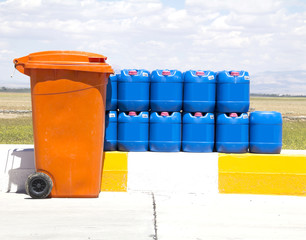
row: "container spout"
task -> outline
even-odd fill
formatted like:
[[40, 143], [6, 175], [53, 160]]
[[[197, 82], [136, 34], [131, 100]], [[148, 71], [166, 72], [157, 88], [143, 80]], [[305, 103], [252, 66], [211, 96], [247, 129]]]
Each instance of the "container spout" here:
[[196, 117], [203, 117], [203, 114], [201, 112], [197, 112], [193, 115]]
[[167, 112], [161, 112], [161, 116], [169, 116], [169, 113]]
[[230, 74], [232, 76], [239, 76], [241, 74], [239, 72], [235, 71], [231, 71]]
[[171, 72], [169, 70], [166, 70], [162, 71], [162, 73], [163, 76], [167, 76], [171, 75]]
[[238, 117], [238, 114], [236, 113], [230, 113], [229, 117]]

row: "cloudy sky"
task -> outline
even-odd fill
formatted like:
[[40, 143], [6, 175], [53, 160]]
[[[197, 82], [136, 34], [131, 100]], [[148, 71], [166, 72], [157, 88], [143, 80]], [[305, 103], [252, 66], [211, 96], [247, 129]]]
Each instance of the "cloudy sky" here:
[[266, 83], [274, 89], [274, 84], [291, 85], [294, 93], [301, 93], [306, 92], [306, 0], [176, 0], [25, 0], [0, 0], [0, 86], [21, 87], [29, 87], [29, 80], [17, 72], [10, 78], [13, 71], [12, 58], [23, 56], [33, 52], [48, 50], [78, 50], [99, 53], [108, 57], [108, 63], [117, 68], [144, 68], [151, 70], [158, 68], [175, 68], [183, 71], [190, 69], [216, 70], [232, 69], [249, 71], [255, 87]]

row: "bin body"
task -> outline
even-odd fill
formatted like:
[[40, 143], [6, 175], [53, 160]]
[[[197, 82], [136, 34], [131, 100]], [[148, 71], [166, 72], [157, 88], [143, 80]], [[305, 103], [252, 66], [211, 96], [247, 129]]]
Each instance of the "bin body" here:
[[183, 120], [182, 146], [182, 150], [186, 152], [212, 152], [214, 147], [214, 136], [215, 132], [214, 125], [214, 113], [207, 113], [200, 116], [195, 116], [195, 114], [189, 113], [184, 113]]
[[150, 75], [149, 71], [142, 69], [138, 70], [128, 69], [123, 69], [121, 73], [118, 78], [118, 107], [120, 111], [149, 111], [149, 97], [150, 79], [149, 75]]
[[117, 111], [107, 111], [105, 115], [105, 132], [104, 147], [104, 151], [116, 151], [117, 149]]
[[217, 114], [216, 119], [216, 149], [218, 152], [229, 153], [244, 153], [248, 151], [249, 141], [249, 119], [247, 113], [243, 113], [236, 117], [230, 117], [226, 114]]
[[117, 79], [118, 75], [111, 75], [108, 80], [107, 88], [106, 101], [106, 110], [109, 111], [113, 111], [117, 110]]
[[273, 111], [256, 111], [251, 113], [250, 114], [250, 152], [255, 153], [265, 153], [278, 154], [281, 152], [282, 144], [282, 118], [281, 113]]
[[134, 115], [128, 114], [125, 112], [120, 112], [118, 119], [118, 150], [122, 151], [126, 151], [131, 152], [129, 151], [137, 152], [148, 151], [149, 117], [149, 112], [141, 112], [138, 114], [134, 112]]
[[217, 86], [216, 107], [216, 111], [220, 113], [233, 113], [231, 112], [241, 113], [248, 112], [249, 108], [249, 102], [250, 96], [249, 89], [250, 87], [249, 82], [249, 73], [245, 71], [220, 71], [217, 75]]
[[215, 76], [214, 72], [198, 70], [199, 71], [191, 70], [184, 73], [184, 93], [183, 108], [185, 112], [206, 112], [212, 113], [215, 109], [216, 85]]
[[151, 79], [150, 98], [151, 111], [160, 111], [177, 112], [182, 109], [183, 91], [183, 82], [182, 73], [177, 70], [153, 70], [150, 76]]
[[152, 112], [150, 116], [150, 138], [149, 143], [150, 147], [150, 151], [161, 152], [176, 152], [180, 151], [181, 147], [181, 112], [174, 112], [168, 116], [164, 116], [156, 112]]
[[82, 52], [68, 51], [49, 51], [31, 54], [25, 57], [14, 60], [17, 70], [31, 77], [31, 91], [33, 126], [35, 154], [35, 164], [37, 172], [42, 172], [48, 175], [53, 181], [53, 186], [50, 197], [98, 197], [100, 190], [104, 133], [104, 123], [107, 79], [113, 70], [105, 62], [105, 57], [101, 55]]

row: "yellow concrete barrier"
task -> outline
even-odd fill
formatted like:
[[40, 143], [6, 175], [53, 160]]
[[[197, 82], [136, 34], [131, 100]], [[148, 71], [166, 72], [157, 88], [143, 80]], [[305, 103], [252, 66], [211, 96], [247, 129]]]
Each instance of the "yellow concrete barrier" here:
[[128, 166], [128, 153], [124, 152], [104, 152], [104, 161], [102, 174], [101, 191], [124, 192], [128, 191], [127, 190], [127, 186]]
[[294, 195], [299, 195], [306, 196], [306, 155], [282, 154], [252, 154], [248, 153], [246, 154], [219, 154], [219, 193], [237, 193], [260, 194]]

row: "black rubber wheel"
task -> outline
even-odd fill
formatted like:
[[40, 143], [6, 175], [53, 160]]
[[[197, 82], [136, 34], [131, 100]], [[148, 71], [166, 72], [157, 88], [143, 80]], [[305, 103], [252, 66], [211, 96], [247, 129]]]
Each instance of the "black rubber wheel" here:
[[51, 192], [53, 185], [53, 183], [51, 179], [47, 174], [39, 172], [36, 173], [32, 174], [28, 177], [28, 178], [25, 184], [26, 193], [33, 198], [38, 199], [42, 199], [48, 197]]

